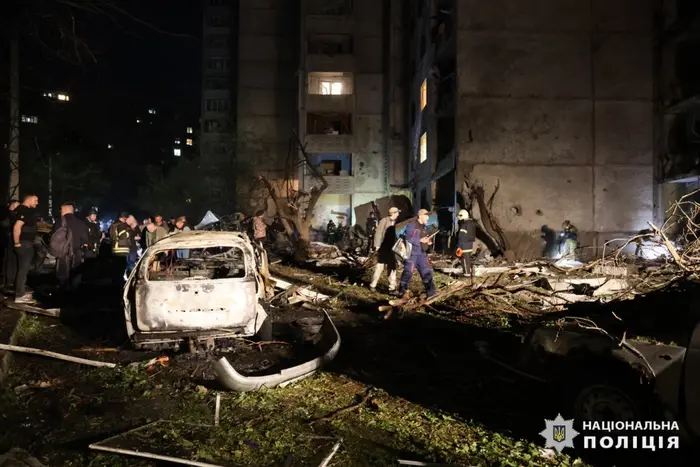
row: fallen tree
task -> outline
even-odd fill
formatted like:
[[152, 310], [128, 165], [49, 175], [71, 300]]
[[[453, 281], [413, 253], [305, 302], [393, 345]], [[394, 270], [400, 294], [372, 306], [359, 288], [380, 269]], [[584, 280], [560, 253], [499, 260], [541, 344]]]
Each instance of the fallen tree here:
[[[328, 186], [326, 179], [314, 165], [296, 133], [293, 134], [285, 179], [281, 181], [282, 189], [286, 191], [286, 197], [281, 196], [280, 189], [276, 188], [270, 180], [263, 176], [259, 176], [258, 180], [263, 184], [274, 204], [277, 212], [282, 219], [287, 235], [294, 240], [295, 250], [295, 260], [304, 261], [308, 259], [310, 242], [311, 224], [314, 214], [314, 210], [322, 194]], [[293, 174], [300, 165], [310, 172], [315, 183], [308, 192], [293, 188]]]
[[504, 232], [493, 214], [493, 204], [495, 197], [499, 190], [500, 186], [500, 182], [497, 183], [491, 196], [486, 201], [486, 193], [482, 184], [470, 180], [466, 176], [461, 194], [464, 204], [464, 208], [473, 213], [474, 202], [478, 205], [480, 216], [480, 222], [476, 222], [478, 230], [477, 237], [484, 242], [491, 252], [492, 256], [500, 256], [510, 249], [510, 246]]

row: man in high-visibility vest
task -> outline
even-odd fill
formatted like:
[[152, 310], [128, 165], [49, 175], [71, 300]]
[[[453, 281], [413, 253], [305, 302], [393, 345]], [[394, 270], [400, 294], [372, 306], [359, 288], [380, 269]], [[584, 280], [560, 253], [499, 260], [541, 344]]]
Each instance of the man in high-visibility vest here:
[[110, 226], [109, 233], [111, 242], [112, 260], [113, 273], [114, 275], [113, 280], [118, 284], [122, 282], [127, 266], [127, 261], [133, 241], [133, 232], [127, 223], [130, 213], [124, 212], [120, 214], [120, 218]]
[[470, 219], [469, 212], [463, 209], [458, 212], [458, 225], [457, 246], [456, 255], [460, 260], [464, 275], [470, 275], [473, 283], [474, 273], [472, 262], [472, 254], [474, 250], [474, 244], [476, 237], [476, 229], [474, 221]]

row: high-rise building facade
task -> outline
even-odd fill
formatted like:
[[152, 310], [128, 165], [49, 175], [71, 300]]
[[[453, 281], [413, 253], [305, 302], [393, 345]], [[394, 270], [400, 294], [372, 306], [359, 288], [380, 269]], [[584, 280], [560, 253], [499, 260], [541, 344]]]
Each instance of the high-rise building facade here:
[[327, 0], [241, 0], [229, 3], [221, 0], [207, 0], [204, 12], [204, 69], [202, 115], [202, 156], [214, 153], [218, 145], [235, 133], [239, 156], [255, 160], [259, 172], [275, 180], [293, 179], [296, 188], [309, 190], [315, 182], [309, 171], [297, 162], [300, 156], [297, 138], [313, 163], [327, 179], [328, 186], [314, 212], [314, 227], [325, 225], [328, 221], [359, 222], [366, 215], [369, 201], [389, 202], [389, 196], [406, 188], [405, 130], [403, 50], [403, 1]]

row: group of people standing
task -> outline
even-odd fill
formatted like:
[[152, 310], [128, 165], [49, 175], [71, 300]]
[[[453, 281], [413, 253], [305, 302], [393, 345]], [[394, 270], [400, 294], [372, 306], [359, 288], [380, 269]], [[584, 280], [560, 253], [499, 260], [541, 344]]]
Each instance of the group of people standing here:
[[32, 294], [26, 288], [28, 275], [31, 271], [41, 269], [49, 249], [56, 258], [56, 276], [62, 289], [70, 289], [78, 286], [80, 281], [79, 271], [84, 262], [98, 257], [101, 240], [101, 234], [97, 220], [97, 213], [91, 209], [83, 220], [75, 216], [75, 206], [71, 203], [63, 203], [60, 208], [62, 217], [54, 226], [48, 247], [40, 237], [38, 212], [39, 200], [37, 195], [27, 194], [20, 203], [17, 199], [10, 202], [0, 225], [2, 229], [2, 272], [4, 293], [14, 293], [16, 303], [25, 303], [32, 300]]
[[[436, 294], [433, 276], [433, 269], [428, 256], [428, 250], [432, 242], [433, 235], [429, 235], [427, 226], [430, 213], [424, 209], [420, 209], [415, 218], [410, 220], [405, 229], [404, 239], [410, 251], [405, 260], [403, 272], [398, 285], [398, 295], [405, 298], [408, 287], [414, 273], [418, 272], [424, 285], [428, 298]], [[396, 293], [396, 275], [397, 263], [394, 249], [397, 239], [396, 222], [401, 211], [396, 207], [391, 207], [387, 216], [382, 219], [371, 229], [370, 236], [373, 248], [377, 253], [377, 262], [370, 285], [371, 290], [375, 290], [384, 270], [387, 270], [390, 293]], [[475, 224], [469, 217], [467, 210], [461, 210], [458, 215], [459, 230], [457, 236], [457, 247], [456, 255], [461, 259], [464, 273], [473, 275], [471, 261], [471, 256], [475, 239]]]
[[[160, 215], [145, 219], [141, 225], [129, 212], [122, 212], [119, 217], [109, 228], [108, 234], [101, 231], [97, 210], [91, 209], [82, 217], [77, 215], [75, 205], [69, 202], [63, 203], [60, 208], [60, 219], [55, 222], [47, 238], [41, 238], [40, 219], [38, 213], [39, 197], [28, 193], [20, 203], [17, 199], [10, 202], [0, 224], [2, 244], [0, 250], [2, 257], [2, 277], [4, 293], [14, 294], [16, 303], [26, 303], [33, 300], [32, 294], [27, 288], [27, 281], [30, 271], [41, 269], [48, 252], [56, 258], [56, 278], [61, 289], [65, 291], [75, 290], [82, 281], [83, 273], [87, 271], [93, 273], [98, 270], [95, 260], [99, 257], [104, 240], [109, 240], [110, 266], [114, 274], [113, 280], [118, 283], [133, 270], [142, 251], [171, 234], [190, 230], [186, 217], [172, 218], [167, 224]], [[186, 250], [177, 254], [187, 254]]]

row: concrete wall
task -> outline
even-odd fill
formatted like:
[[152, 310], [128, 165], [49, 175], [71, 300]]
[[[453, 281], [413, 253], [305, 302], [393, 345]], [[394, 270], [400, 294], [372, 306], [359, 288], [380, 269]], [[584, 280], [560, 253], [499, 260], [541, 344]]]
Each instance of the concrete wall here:
[[487, 2], [476, 0], [457, 0], [458, 123], [457, 128], [459, 172], [483, 181], [488, 189], [500, 181], [500, 189], [495, 199], [495, 213], [510, 236], [530, 249], [539, 242], [539, 230], [544, 224], [557, 230], [564, 219], [569, 219], [583, 231], [582, 238], [593, 246], [608, 238], [645, 228], [646, 220], [652, 220], [654, 191], [653, 168], [653, 89], [651, 25], [652, 21], [651, 0], [494, 0]]

